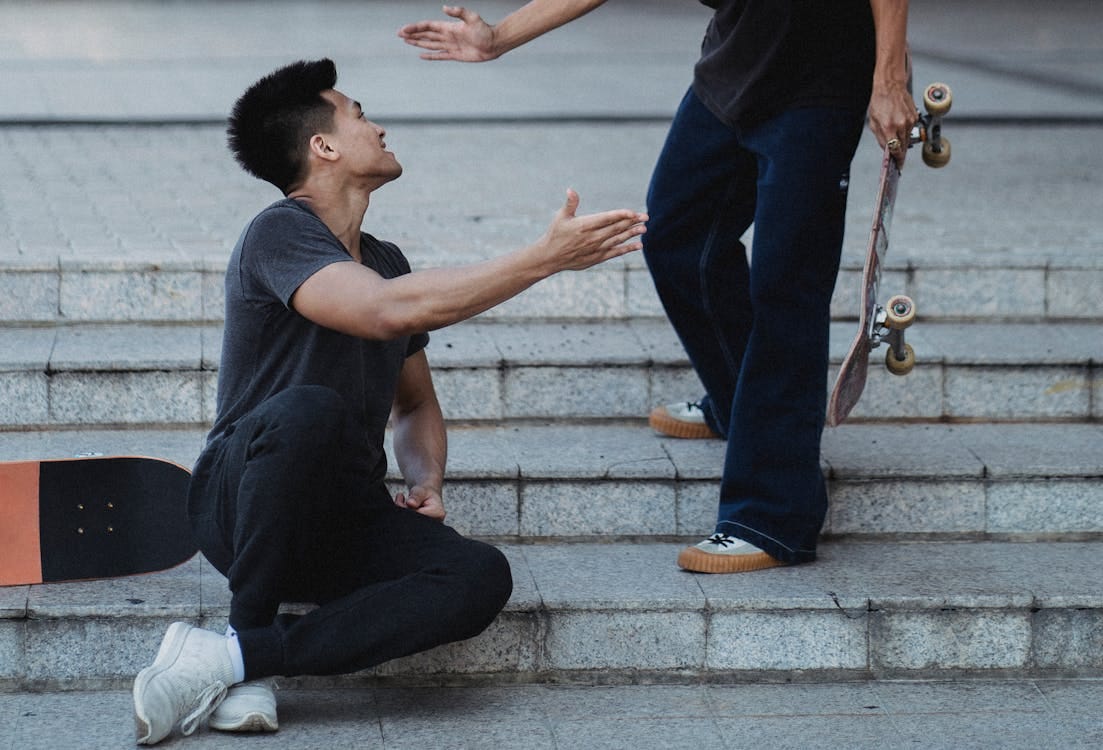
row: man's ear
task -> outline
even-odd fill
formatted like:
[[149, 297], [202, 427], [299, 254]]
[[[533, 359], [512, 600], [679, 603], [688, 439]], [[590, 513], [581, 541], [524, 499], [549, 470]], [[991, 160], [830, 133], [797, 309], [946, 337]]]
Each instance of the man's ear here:
[[333, 161], [338, 158], [339, 154], [324, 134], [315, 134], [310, 138], [309, 147], [312, 154], [321, 159], [328, 161]]

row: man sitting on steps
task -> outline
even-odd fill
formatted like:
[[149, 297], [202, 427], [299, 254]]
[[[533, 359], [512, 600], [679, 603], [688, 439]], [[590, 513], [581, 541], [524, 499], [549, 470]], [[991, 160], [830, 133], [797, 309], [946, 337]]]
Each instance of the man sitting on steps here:
[[[426, 356], [427, 332], [480, 314], [560, 270], [580, 270], [639, 248], [646, 216], [627, 209], [577, 217], [578, 196], [572, 190], [543, 237], [531, 245], [481, 264], [413, 272], [399, 248], [360, 231], [373, 191], [401, 176], [402, 166], [384, 144], [384, 129], [367, 120], [359, 103], [334, 89], [337, 69], [329, 59], [284, 66], [250, 87], [235, 105], [228, 129], [231, 149], [245, 170], [277, 186], [286, 196], [262, 211], [247, 225], [231, 256], [226, 277], [226, 317], [215, 423], [193, 473], [188, 508], [200, 550], [227, 578], [232, 595], [226, 636], [180, 623], [171, 624], [153, 663], [136, 676], [133, 691], [138, 743], [154, 744], [178, 727], [189, 735], [210, 714], [212, 728], [235, 731], [276, 730], [275, 698], [266, 677], [347, 673], [478, 634], [494, 620], [512, 592], [510, 569], [502, 553], [488, 545], [462, 537], [442, 522], [446, 435]], [[389, 418], [394, 427], [394, 453], [409, 490], [391, 498], [385, 484], [384, 433]], [[282, 602], [314, 602], [319, 606], [303, 615], [277, 613]]]

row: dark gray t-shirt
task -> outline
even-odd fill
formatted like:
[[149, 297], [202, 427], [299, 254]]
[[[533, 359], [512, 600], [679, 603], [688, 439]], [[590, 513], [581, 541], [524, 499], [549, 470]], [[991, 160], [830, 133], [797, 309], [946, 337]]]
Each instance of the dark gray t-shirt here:
[[[208, 439], [213, 439], [268, 398], [288, 388], [301, 385], [325, 385], [341, 395], [365, 428], [369, 448], [380, 452], [371, 463], [377, 468], [370, 479], [382, 479], [386, 467], [382, 441], [404, 359], [427, 345], [427, 333], [388, 341], [364, 340], [319, 326], [295, 312], [289, 302], [300, 285], [317, 271], [335, 262], [354, 262], [341, 243], [315, 214], [297, 200], [283, 199], [263, 210], [245, 228], [230, 258], [225, 280], [225, 325], [218, 385], [217, 418]], [[361, 233], [362, 263], [388, 279], [410, 272], [408, 261], [396, 246]]]

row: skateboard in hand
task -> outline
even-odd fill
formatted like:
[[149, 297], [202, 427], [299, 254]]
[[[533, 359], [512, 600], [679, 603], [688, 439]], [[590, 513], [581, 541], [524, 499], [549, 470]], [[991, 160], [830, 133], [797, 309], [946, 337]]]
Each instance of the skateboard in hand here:
[[53, 460], [0, 462], [0, 586], [5, 586], [120, 577], [163, 570], [183, 563], [196, 553], [186, 509], [190, 471], [174, 463], [154, 458], [93, 456]]
[[[889, 234], [901, 171], [893, 154], [886, 145], [882, 158], [878, 190], [861, 283], [858, 331], [843, 361], [828, 404], [827, 424], [836, 426], [845, 420], [861, 397], [867, 378], [870, 352], [882, 343], [888, 343], [885, 362], [888, 371], [897, 375], [906, 375], [913, 369], [916, 359], [914, 350], [905, 340], [904, 332], [915, 320], [916, 308], [912, 300], [904, 295], [893, 296], [883, 306], [879, 301], [881, 272], [889, 245]], [[943, 167], [950, 160], [950, 141], [941, 135], [941, 118], [949, 111], [952, 101], [951, 89], [944, 84], [934, 83], [927, 87], [923, 97], [925, 113], [921, 115], [909, 138], [908, 147], [922, 142], [922, 159], [930, 167]]]

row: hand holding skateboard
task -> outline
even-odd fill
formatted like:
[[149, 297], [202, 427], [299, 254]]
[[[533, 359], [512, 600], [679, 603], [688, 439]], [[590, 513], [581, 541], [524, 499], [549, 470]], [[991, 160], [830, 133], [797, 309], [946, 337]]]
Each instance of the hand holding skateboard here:
[[[894, 295], [883, 307], [878, 301], [881, 272], [889, 242], [889, 231], [901, 172], [895, 155], [904, 145], [891, 141], [886, 144], [882, 158], [878, 192], [863, 273], [858, 331], [842, 364], [829, 402], [827, 420], [829, 425], [836, 426], [844, 421], [860, 398], [867, 378], [869, 353], [883, 342], [887, 342], [886, 367], [892, 374], [905, 375], [913, 370], [916, 360], [913, 348], [905, 341], [904, 332], [916, 319], [916, 308], [911, 298], [905, 295]], [[925, 112], [920, 115], [909, 137], [908, 147], [921, 142], [923, 162], [931, 167], [942, 168], [950, 159], [950, 141], [941, 134], [941, 119], [949, 111], [952, 101], [952, 92], [947, 84], [933, 83], [926, 88], [923, 97]]]

